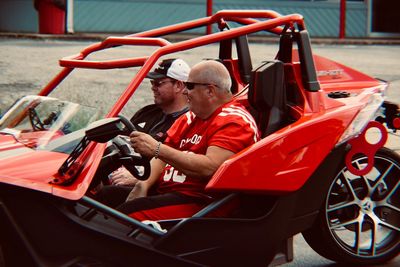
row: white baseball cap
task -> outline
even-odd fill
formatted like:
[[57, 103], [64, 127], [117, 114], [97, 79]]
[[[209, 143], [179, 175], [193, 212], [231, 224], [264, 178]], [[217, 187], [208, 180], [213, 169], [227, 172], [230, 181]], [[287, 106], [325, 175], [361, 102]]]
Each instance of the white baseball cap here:
[[159, 65], [153, 72], [149, 72], [147, 76], [145, 77], [152, 79], [158, 79], [168, 77], [181, 81], [185, 82], [188, 80], [188, 76], [190, 71], [190, 67], [189, 66], [186, 62], [181, 59], [166, 59], [162, 61]]

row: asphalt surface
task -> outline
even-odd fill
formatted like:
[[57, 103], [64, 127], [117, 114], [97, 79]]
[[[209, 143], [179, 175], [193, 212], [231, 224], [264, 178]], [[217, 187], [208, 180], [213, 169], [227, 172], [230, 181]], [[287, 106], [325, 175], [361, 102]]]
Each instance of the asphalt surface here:
[[[37, 35], [33, 38], [28, 36], [3, 36], [0, 40], [0, 109], [3, 111], [19, 97], [26, 94], [35, 94], [59, 71], [58, 60], [63, 57], [77, 53], [93, 42], [86, 39], [78, 39], [66, 36], [61, 39]], [[337, 44], [333, 42], [317, 43], [313, 47], [314, 53], [327, 57], [359, 70], [371, 76], [380, 78], [389, 81], [391, 85], [387, 97], [392, 101], [400, 103], [400, 45], [387, 42], [378, 44], [352, 43]], [[319, 256], [306, 244], [301, 235], [296, 235], [294, 245], [294, 261], [283, 266], [340, 266]], [[121, 83], [121, 77], [103, 78], [103, 72], [99, 71], [95, 76], [85, 75], [86, 80], [71, 86], [78, 91], [84, 91], [89, 85], [107, 88], [112, 88], [117, 84]], [[263, 60], [272, 59], [276, 51], [275, 44], [254, 44], [254, 65]], [[203, 50], [196, 51], [195, 55], [186, 53], [181, 56], [192, 65], [202, 58], [216, 58], [215, 47], [211, 47]], [[147, 91], [142, 94], [140, 105], [151, 102], [151, 94]], [[395, 259], [384, 266], [400, 266], [400, 256]], [[399, 150], [400, 144], [398, 134], [390, 145]], [[116, 56], [124, 56], [128, 50], [124, 50]], [[132, 75], [124, 77], [129, 79]], [[105, 97], [99, 93], [100, 97]]]

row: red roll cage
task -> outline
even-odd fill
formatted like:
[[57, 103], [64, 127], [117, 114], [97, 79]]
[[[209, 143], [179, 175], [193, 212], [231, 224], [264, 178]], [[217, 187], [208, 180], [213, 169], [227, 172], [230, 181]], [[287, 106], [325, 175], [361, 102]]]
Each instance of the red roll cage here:
[[[108, 114], [107, 117], [112, 117], [118, 114], [159, 58], [168, 54], [230, 39], [257, 32], [264, 31], [279, 35], [289, 30], [294, 31], [304, 31], [305, 27], [302, 15], [296, 14], [284, 16], [274, 11], [266, 10], [262, 11], [254, 10], [222, 10], [211, 16], [156, 29], [120, 37], [108, 37], [103, 41], [92, 45], [82, 50], [79, 54], [66, 57], [60, 60], [60, 66], [64, 67], [58, 75], [42, 89], [39, 95], [47, 95], [75, 68], [108, 69], [134, 67], [142, 66], [135, 78], [128, 86], [123, 94]], [[87, 56], [95, 52], [122, 45], [151, 46], [158, 46], [154, 53], [148, 56], [102, 61], [96, 61], [86, 60]], [[216, 24], [221, 31], [209, 35], [196, 37], [191, 39], [172, 43], [161, 37], [159, 37], [182, 32], [187, 30]], [[241, 27], [230, 29], [227, 31], [223, 30], [227, 27], [227, 22], [233, 22], [246, 25]]]

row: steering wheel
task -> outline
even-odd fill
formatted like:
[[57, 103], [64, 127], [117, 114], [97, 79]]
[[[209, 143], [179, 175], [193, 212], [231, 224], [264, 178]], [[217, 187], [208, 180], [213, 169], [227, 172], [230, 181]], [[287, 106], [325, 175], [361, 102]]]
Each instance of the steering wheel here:
[[50, 113], [47, 118], [46, 118], [42, 121], [39, 116], [35, 109], [36, 108], [31, 107], [30, 109], [29, 107], [28, 113], [31, 125], [34, 131], [42, 131], [46, 130], [46, 126], [50, 124], [57, 119], [57, 115], [58, 116], [56, 112], [50, 112]]
[[34, 131], [41, 131], [45, 130], [44, 124], [42, 122], [35, 109], [33, 108], [29, 108], [28, 113], [31, 125]]
[[[128, 137], [119, 135], [111, 139], [111, 144], [106, 148], [98, 169], [92, 183], [95, 187], [101, 180], [105, 184], [109, 184], [108, 175], [120, 167], [123, 166], [136, 178], [140, 180], [146, 180], [150, 174], [150, 159], [135, 152], [131, 146], [130, 141]], [[135, 126], [127, 118], [120, 115], [119, 117], [126, 128], [120, 133], [127, 135], [131, 132], [136, 130]]]

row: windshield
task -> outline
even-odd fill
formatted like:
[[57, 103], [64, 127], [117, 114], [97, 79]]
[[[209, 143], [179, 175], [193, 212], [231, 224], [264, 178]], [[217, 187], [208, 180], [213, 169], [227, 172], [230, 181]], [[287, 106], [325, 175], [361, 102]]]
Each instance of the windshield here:
[[16, 141], [30, 148], [41, 150], [56, 150], [61, 144], [64, 148], [66, 143], [70, 143], [70, 147], [60, 152], [70, 153], [71, 149], [75, 143], [80, 141], [84, 134], [82, 130], [95, 120], [99, 119], [99, 113], [96, 108], [81, 105], [66, 101], [62, 101], [55, 98], [40, 96], [25, 96], [17, 101], [0, 120], [0, 135], [12, 135]]

